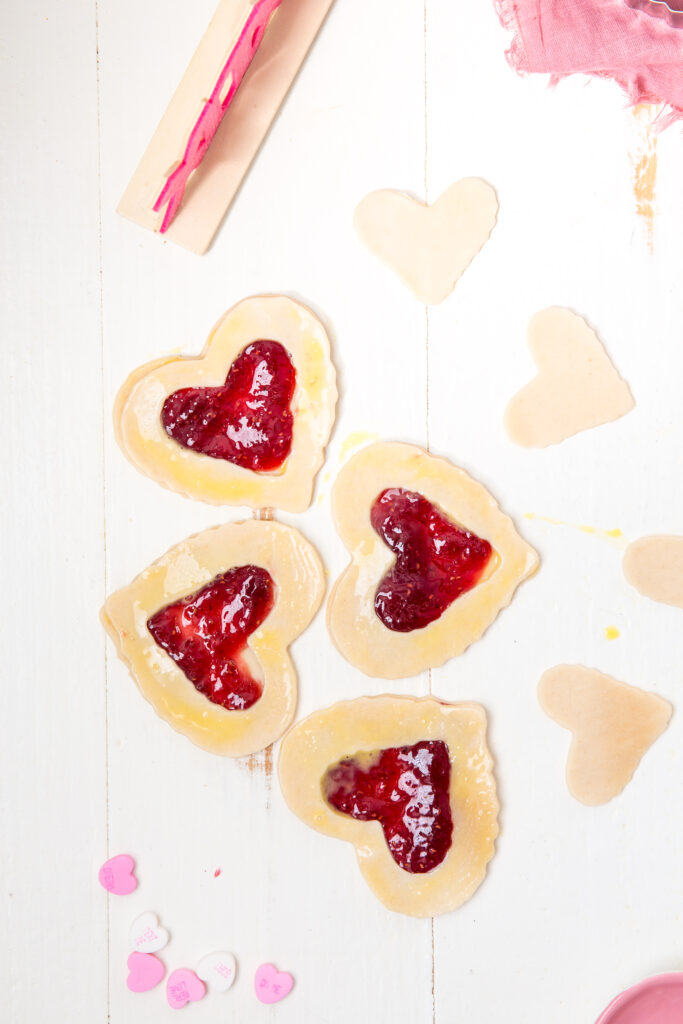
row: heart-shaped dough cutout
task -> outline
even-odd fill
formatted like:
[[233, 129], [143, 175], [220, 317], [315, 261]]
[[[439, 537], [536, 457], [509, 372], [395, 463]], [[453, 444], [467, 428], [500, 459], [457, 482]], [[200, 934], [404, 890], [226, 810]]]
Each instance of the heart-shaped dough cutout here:
[[656, 601], [681, 608], [683, 608], [683, 536], [667, 535], [652, 535], [642, 537], [631, 543], [624, 554], [623, 569], [626, 580], [642, 594]]
[[[460, 654], [480, 637], [510, 600], [520, 583], [535, 572], [539, 561], [536, 552], [522, 539], [490, 493], [462, 469], [415, 446], [398, 443], [378, 443], [362, 449], [344, 465], [334, 485], [332, 503], [335, 525], [352, 559], [333, 587], [327, 607], [327, 625], [333, 642], [345, 658], [368, 675], [388, 679], [414, 675]], [[404, 545], [414, 571], [396, 582], [395, 593], [407, 609], [438, 605], [438, 592], [447, 589], [450, 581], [467, 582], [458, 596], [456, 587], [437, 614], [418, 618], [418, 625], [391, 623], [378, 604], [383, 589], [401, 567], [401, 549]], [[412, 507], [405, 516], [381, 513], [382, 527], [375, 518], [384, 497], [394, 495]], [[462, 547], [456, 539], [452, 553], [459, 556], [450, 568], [444, 564], [451, 544], [441, 519], [462, 536]], [[425, 576], [426, 589], [419, 587], [427, 558], [433, 561]], [[416, 538], [426, 539], [424, 558], [416, 549]], [[413, 515], [419, 504], [426, 506], [422, 522]]]
[[168, 944], [169, 938], [168, 930], [160, 925], [158, 917], [155, 913], [148, 911], [139, 916], [132, 924], [129, 937], [131, 947], [139, 953], [154, 953], [160, 951]]
[[668, 726], [673, 709], [667, 701], [657, 695], [626, 684], [596, 670], [576, 665], [559, 665], [545, 672], [539, 683], [538, 694], [542, 709], [557, 723], [573, 733], [567, 762], [566, 777], [569, 792], [581, 803], [592, 806], [607, 803], [621, 792], [631, 779], [643, 756]]
[[298, 679], [287, 648], [308, 625], [319, 606], [324, 592], [324, 570], [315, 549], [297, 530], [274, 521], [252, 520], [210, 528], [179, 543], [141, 573], [131, 584], [108, 596], [101, 614], [102, 622], [142, 693], [162, 718], [202, 748], [218, 755], [240, 757], [263, 749], [281, 736], [295, 715]]
[[[238, 504], [255, 508], [272, 507], [300, 513], [310, 505], [314, 479], [323, 462], [325, 447], [331, 431], [337, 397], [335, 369], [331, 361], [329, 340], [321, 322], [309, 309], [285, 296], [258, 296], [243, 300], [229, 311], [212, 331], [202, 354], [196, 358], [173, 356], [148, 363], [132, 373], [117, 394], [113, 415], [116, 440], [127, 458], [142, 472], [167, 488], [212, 504]], [[278, 367], [287, 379], [277, 377]]]
[[528, 328], [528, 345], [538, 369], [538, 375], [512, 398], [505, 412], [504, 423], [511, 440], [522, 446], [540, 448], [558, 443], [580, 432], [617, 419], [629, 412], [635, 404], [627, 383], [621, 378], [596, 334], [581, 316], [562, 307], [551, 307], [533, 315]]
[[[384, 695], [341, 702], [299, 721], [281, 742], [279, 776], [283, 795], [290, 809], [311, 829], [354, 845], [361, 874], [376, 896], [390, 910], [416, 917], [428, 917], [455, 910], [468, 900], [483, 881], [498, 833], [498, 803], [492, 761], [486, 739], [487, 715], [481, 706], [471, 703], [450, 704], [438, 699]], [[396, 804], [403, 804], [403, 812], [396, 813]], [[388, 822], [395, 826], [388, 835]], [[335, 797], [341, 794], [345, 807]]]
[[355, 209], [354, 223], [361, 240], [377, 257], [394, 270], [420, 301], [430, 304], [440, 303], [451, 293], [458, 280], [488, 239], [496, 223], [498, 206], [495, 190], [480, 178], [465, 178], [454, 183], [431, 205], [424, 204], [403, 193], [390, 190], [375, 191], [366, 196]]

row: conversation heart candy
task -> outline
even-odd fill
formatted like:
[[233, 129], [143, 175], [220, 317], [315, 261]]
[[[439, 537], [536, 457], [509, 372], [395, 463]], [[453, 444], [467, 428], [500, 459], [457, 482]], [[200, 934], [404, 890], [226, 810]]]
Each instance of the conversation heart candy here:
[[152, 954], [148, 953], [132, 952], [128, 958], [127, 963], [129, 973], [126, 984], [130, 991], [138, 993], [149, 991], [158, 985], [165, 975], [165, 967], [162, 961]]
[[98, 877], [100, 883], [108, 892], [118, 895], [125, 895], [134, 891], [138, 883], [134, 873], [135, 863], [132, 857], [126, 854], [119, 854], [106, 861], [99, 870]]
[[273, 964], [264, 963], [257, 969], [254, 980], [255, 994], [261, 1003], [270, 1004], [278, 1002], [286, 997], [292, 989], [294, 982], [293, 976], [286, 972], [279, 972]]
[[205, 996], [206, 988], [203, 982], [199, 979], [194, 971], [186, 968], [181, 968], [173, 971], [167, 981], [166, 993], [168, 1003], [172, 1008], [177, 1009], [184, 1007], [187, 1003], [201, 1000]]
[[138, 952], [147, 953], [153, 953], [163, 949], [169, 942], [169, 932], [160, 925], [158, 917], [155, 913], [148, 911], [139, 916], [132, 924], [130, 932], [130, 946]]
[[236, 963], [235, 958], [230, 952], [214, 952], [203, 957], [196, 969], [197, 976], [206, 982], [213, 991], [226, 992], [233, 984], [236, 973]]

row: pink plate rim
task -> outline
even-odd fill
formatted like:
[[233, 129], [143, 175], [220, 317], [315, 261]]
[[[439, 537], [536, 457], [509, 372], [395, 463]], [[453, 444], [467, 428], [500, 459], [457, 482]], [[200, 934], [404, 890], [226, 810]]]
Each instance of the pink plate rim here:
[[679, 986], [683, 991], [683, 971], [660, 974], [650, 977], [623, 992], [614, 999], [597, 1019], [596, 1024], [611, 1024], [615, 1019], [615, 1014], [622, 1009], [635, 997], [657, 986]]

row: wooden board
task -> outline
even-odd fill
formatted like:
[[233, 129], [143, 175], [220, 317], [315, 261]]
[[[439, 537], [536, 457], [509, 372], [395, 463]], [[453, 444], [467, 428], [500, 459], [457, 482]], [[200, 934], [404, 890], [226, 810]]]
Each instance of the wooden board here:
[[[285, 3], [276, 11], [241, 85], [231, 103], [201, 164], [190, 178], [182, 204], [164, 237], [200, 255], [208, 249], [321, 25], [333, 0], [297, 0], [295, 4]], [[150, 230], [159, 231], [163, 213], [155, 212], [154, 206], [168, 175], [180, 161], [191, 132], [206, 100], [210, 96], [251, 9], [251, 0], [222, 0], [217, 9], [118, 206], [119, 214]], [[150, 71], [154, 66], [155, 54], [150, 57]]]
[[[135, 996], [125, 989], [126, 934], [137, 913], [155, 909], [173, 936], [163, 956], [168, 967], [191, 966], [212, 948], [233, 949], [241, 971], [233, 989], [184, 1011], [197, 1020], [357, 1021], [591, 1024], [615, 992], [649, 974], [683, 964], [680, 912], [683, 640], [679, 610], [648, 603], [622, 581], [619, 547], [602, 537], [524, 514], [624, 532], [683, 532], [680, 415], [683, 138], [676, 128], [660, 137], [652, 249], [633, 194], [634, 158], [645, 129], [610, 83], [570, 81], [549, 92], [541, 79], [516, 79], [502, 57], [506, 40], [491, 4], [342, 0], [335, 5], [231, 211], [229, 225], [203, 260], [134, 228], [115, 214], [116, 202], [213, 10], [215, 0], [74, 3], [15, 6], [5, 23], [4, 95], [14, 96], [6, 136], [31, 154], [19, 161], [15, 144], [0, 156], [4, 235], [2, 262], [5, 442], [0, 452], [3, 489], [2, 590], [4, 740], [0, 752], [0, 873], [6, 891], [0, 922], [6, 1017], [13, 1024], [65, 1018], [81, 1023], [158, 1024], [171, 1018], [162, 990]], [[282, 515], [318, 545], [332, 580], [346, 560], [329, 520], [329, 489], [339, 466], [359, 442], [373, 435], [425, 444], [459, 462], [488, 486], [543, 556], [542, 570], [469, 653], [428, 676], [391, 684], [395, 692], [479, 700], [488, 708], [503, 809], [501, 838], [488, 880], [465, 909], [433, 923], [389, 915], [363, 886], [351, 850], [308, 831], [283, 805], [274, 771], [278, 751], [235, 764], [196, 750], [155, 717], [105, 643], [96, 615], [103, 597], [188, 533], [245, 513], [208, 508], [162, 490], [136, 473], [113, 444], [110, 417], [114, 393], [131, 368], [174, 349], [197, 353], [218, 316], [239, 298], [265, 290], [287, 292], [311, 305], [330, 328], [342, 393], [339, 418], [312, 508], [300, 517]], [[568, 737], [540, 713], [534, 691], [542, 670], [563, 660], [584, 662], [671, 699], [675, 717], [621, 798], [592, 811], [572, 802], [562, 783]], [[500, 423], [505, 402], [534, 370], [524, 344], [528, 316], [551, 302], [573, 306], [593, 323], [636, 398], [636, 410], [622, 420], [542, 453], [516, 449]], [[494, 234], [445, 304], [427, 311], [357, 242], [351, 223], [354, 205], [373, 188], [402, 188], [433, 200], [453, 179], [479, 173], [497, 188], [502, 210]], [[339, 699], [389, 689], [351, 668], [331, 649], [321, 614], [292, 651], [300, 675], [301, 715]], [[264, 1011], [252, 996], [253, 971], [269, 959], [294, 973], [297, 989], [273, 1011]], [[106, 897], [95, 877], [106, 856], [125, 850], [138, 860], [140, 887], [130, 898]], [[602, 631], [612, 623], [622, 635], [609, 642]], [[150, 74], [150, 39], [159, 60]]]

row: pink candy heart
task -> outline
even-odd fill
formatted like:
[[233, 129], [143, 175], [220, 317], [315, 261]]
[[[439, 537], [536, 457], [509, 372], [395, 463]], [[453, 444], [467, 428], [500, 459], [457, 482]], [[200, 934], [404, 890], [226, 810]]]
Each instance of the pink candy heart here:
[[173, 971], [168, 979], [166, 988], [168, 1004], [175, 1009], [179, 1009], [185, 1006], [188, 1002], [201, 1000], [205, 995], [206, 987], [193, 970], [181, 968]]
[[127, 964], [130, 972], [127, 979], [127, 986], [131, 992], [144, 992], [155, 988], [163, 978], [165, 973], [165, 967], [161, 960], [152, 954], [134, 952], [128, 957]]
[[99, 870], [98, 877], [100, 883], [108, 892], [119, 895], [129, 894], [135, 890], [138, 883], [134, 873], [135, 863], [131, 856], [124, 854], [120, 854], [106, 861]]
[[270, 1004], [278, 1002], [287, 996], [293, 987], [294, 979], [288, 972], [278, 972], [273, 964], [267, 963], [261, 965], [256, 972], [254, 980], [255, 994], [262, 1003]]

